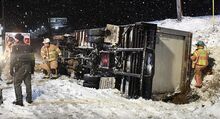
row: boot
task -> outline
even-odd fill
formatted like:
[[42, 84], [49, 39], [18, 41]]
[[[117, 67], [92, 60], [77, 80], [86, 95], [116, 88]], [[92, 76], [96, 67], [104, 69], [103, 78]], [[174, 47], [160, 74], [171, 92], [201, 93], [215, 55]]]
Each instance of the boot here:
[[13, 104], [21, 106], [24, 106], [22, 101], [14, 101]]
[[58, 77], [58, 75], [56, 74], [52, 74], [52, 79], [57, 79]]
[[9, 80], [5, 83], [7, 84], [8, 84], [8, 85], [13, 83], [13, 80]]
[[33, 102], [31, 98], [27, 96], [26, 98], [26, 102], [30, 104]]
[[25, 101], [30, 104], [34, 101], [31, 100], [27, 100]]
[[57, 71], [56, 69], [51, 69], [52, 75], [52, 79], [57, 79], [58, 78]]
[[47, 79], [51, 78], [50, 77], [50, 73], [49, 73], [45, 70], [43, 70], [43, 73], [46, 75], [42, 78]]
[[200, 88], [202, 87], [202, 81], [200, 76], [199, 75], [195, 75], [196, 84], [195, 87]]
[[46, 75], [42, 78], [47, 79], [51, 78], [50, 77], [49, 75]]

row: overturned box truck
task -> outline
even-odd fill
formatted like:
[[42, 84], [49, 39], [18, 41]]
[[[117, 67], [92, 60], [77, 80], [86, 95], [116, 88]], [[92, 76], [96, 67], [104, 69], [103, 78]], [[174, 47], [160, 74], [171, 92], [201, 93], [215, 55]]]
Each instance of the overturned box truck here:
[[142, 97], [146, 99], [151, 99], [153, 95], [170, 93], [177, 94], [186, 95], [189, 90], [190, 84], [190, 67], [191, 41], [192, 33], [188, 32], [158, 27], [154, 24], [142, 22], [133, 24], [116, 26], [108, 24], [105, 28], [101, 28], [78, 30], [66, 37], [67, 40], [59, 40], [59, 45], [63, 52], [63, 63], [66, 62], [70, 68], [73, 63], [69, 63], [70, 61], [77, 58], [78, 64], [74, 70], [76, 78], [84, 80], [83, 86], [95, 88], [116, 88], [120, 90], [126, 98], [135, 98]]

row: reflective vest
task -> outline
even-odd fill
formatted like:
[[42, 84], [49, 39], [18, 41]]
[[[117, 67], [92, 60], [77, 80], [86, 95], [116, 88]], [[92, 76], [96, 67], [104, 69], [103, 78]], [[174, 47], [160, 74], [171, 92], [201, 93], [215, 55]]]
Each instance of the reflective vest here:
[[47, 61], [52, 61], [57, 60], [59, 54], [60, 56], [61, 54], [61, 53], [60, 49], [56, 46], [52, 44], [50, 44], [50, 46], [48, 48], [44, 46], [41, 48], [41, 56], [45, 59], [47, 59]]
[[192, 67], [194, 68], [195, 65], [203, 66], [207, 66], [208, 64], [208, 54], [206, 50], [202, 49], [197, 49], [194, 53], [193, 55], [197, 58], [196, 59], [193, 63], [194, 66]]

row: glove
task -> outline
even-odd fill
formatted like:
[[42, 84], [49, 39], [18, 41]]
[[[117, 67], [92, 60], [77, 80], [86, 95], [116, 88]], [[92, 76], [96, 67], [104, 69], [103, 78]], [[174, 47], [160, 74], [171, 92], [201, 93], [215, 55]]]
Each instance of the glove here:
[[34, 74], [34, 69], [35, 71], [34, 67], [36, 66], [32, 65], [31, 66], [31, 74]]
[[58, 62], [62, 63], [62, 60], [59, 56], [57, 59], [57, 63]]
[[57, 59], [57, 61], [63, 63], [64, 61], [64, 60], [60, 54]]
[[13, 68], [10, 68], [10, 75], [13, 76], [14, 76], [14, 72]]
[[34, 68], [31, 69], [31, 74], [34, 74]]

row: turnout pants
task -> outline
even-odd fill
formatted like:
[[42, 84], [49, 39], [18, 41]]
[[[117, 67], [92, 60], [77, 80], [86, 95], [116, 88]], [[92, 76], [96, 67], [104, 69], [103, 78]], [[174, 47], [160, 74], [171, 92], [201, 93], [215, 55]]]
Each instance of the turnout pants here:
[[55, 73], [57, 74], [58, 63], [55, 59], [54, 61], [49, 61], [48, 63], [44, 63], [39, 66], [44, 70], [46, 70], [48, 75], [52, 74], [51, 73], [51, 71], [52, 69], [56, 71]]
[[203, 75], [202, 71], [206, 68], [206, 66], [202, 66], [196, 65], [195, 69], [194, 72], [195, 70], [195, 75], [196, 87], [201, 87], [202, 86], [202, 82], [203, 78], [202, 80], [203, 76]]

